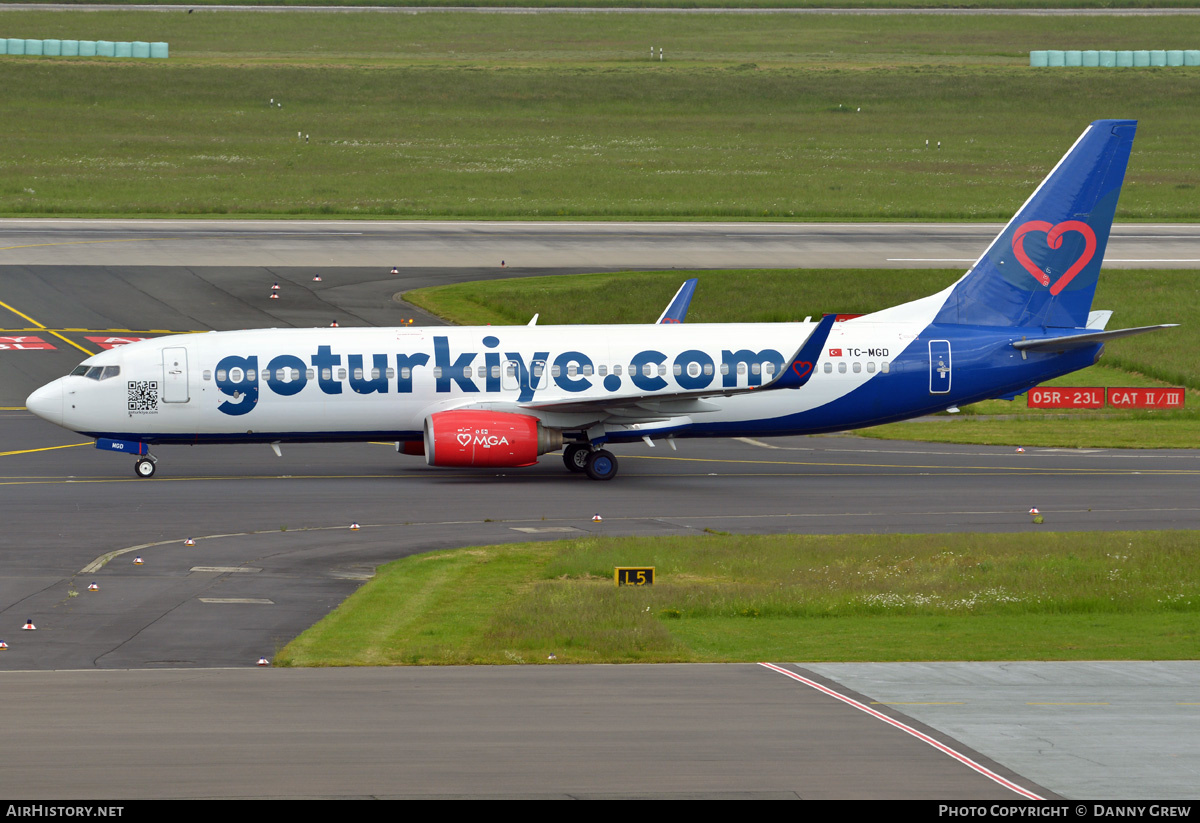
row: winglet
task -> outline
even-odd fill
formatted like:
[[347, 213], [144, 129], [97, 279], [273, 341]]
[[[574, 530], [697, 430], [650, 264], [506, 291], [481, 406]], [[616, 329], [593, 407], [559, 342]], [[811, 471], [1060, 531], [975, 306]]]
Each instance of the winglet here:
[[683, 322], [686, 315], [697, 284], [697, 279], [688, 279], [681, 286], [672, 300], [657, 320], [655, 324], [678, 324]]
[[780, 388], [799, 389], [811, 378], [837, 316], [833, 314], [825, 314], [786, 368], [782, 372], [779, 377], [763, 388], [775, 389]]

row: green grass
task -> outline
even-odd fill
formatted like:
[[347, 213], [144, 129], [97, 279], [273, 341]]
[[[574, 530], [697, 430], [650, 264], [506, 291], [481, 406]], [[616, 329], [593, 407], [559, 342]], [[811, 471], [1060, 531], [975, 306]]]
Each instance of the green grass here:
[[[1000, 535], [810, 535], [605, 538], [467, 549], [410, 557], [382, 567], [375, 579], [275, 657], [279, 665], [364, 665], [546, 662], [552, 653], [559, 662], [682, 662], [880, 660], [1193, 659], [1200, 647], [1200, 555], [1195, 532], [1060, 533], [1035, 532]], [[613, 565], [655, 565], [658, 580], [652, 588], [614, 588]]]
[[[1100, 117], [1138, 117], [1142, 124], [1117, 219], [1191, 220], [1200, 217], [1194, 131], [1195, 69], [1038, 71], [1026, 67], [1028, 49], [1051, 46], [1190, 47], [1189, 28], [1170, 18], [1057, 18], [1050, 28], [1036, 18], [669, 15], [473, 15], [61, 13], [4, 12], [3, 33], [23, 36], [167, 40], [173, 51], [169, 61], [0, 57], [7, 115], [0, 139], [0, 215], [322, 215], [521, 218], [1000, 219], [1008, 217], [1090, 120]], [[665, 47], [666, 62], [647, 60], [650, 42]]]
[[[1110, 270], [1100, 280], [1094, 305], [1115, 310], [1111, 329], [1174, 322], [1182, 327], [1109, 343], [1101, 364], [1045, 383], [1050, 386], [1184, 386], [1189, 389], [1184, 410], [1045, 410], [1028, 408], [1023, 397], [1014, 402], [994, 400], [963, 407], [962, 414], [880, 426], [858, 432], [869, 437], [1003, 445], [1078, 447], [1193, 448], [1200, 444], [1200, 363], [1193, 354], [1200, 349], [1200, 281], [1193, 270]], [[961, 276], [958, 270], [768, 269], [761, 270], [629, 272], [487, 281], [409, 291], [405, 299], [458, 324], [524, 324], [535, 311], [541, 324], [652, 323], [683, 280], [694, 276], [700, 279], [687, 322], [785, 322], [829, 312], [866, 313], [936, 292]]]
[[[228, 5], [267, 6], [313, 6], [450, 7], [495, 7], [678, 8], [684, 9], [703, 8], [915, 8], [942, 9], [947, 7], [985, 9], [991, 8], [1120, 9], [1155, 8], [1189, 8], [1197, 5], [1197, 0], [1055, 0], [1052, 4], [1042, 0], [957, 0], [952, 4], [938, 0], [799, 0], [196, 0], [191, 7]], [[132, 0], [136, 5], [177, 5], [177, 0]], [[82, 0], [92, 5], [127, 4], [130, 0]], [[61, 0], [25, 0], [34, 3], [55, 3]]]

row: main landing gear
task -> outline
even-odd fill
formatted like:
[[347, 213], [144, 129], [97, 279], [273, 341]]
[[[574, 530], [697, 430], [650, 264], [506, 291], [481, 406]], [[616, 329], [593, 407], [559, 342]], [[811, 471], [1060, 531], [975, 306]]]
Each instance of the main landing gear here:
[[610, 452], [603, 449], [593, 449], [590, 444], [583, 444], [575, 443], [564, 448], [563, 457], [567, 469], [573, 473], [586, 473], [591, 480], [610, 480], [616, 475], [618, 467], [617, 458]]
[[138, 459], [135, 463], [135, 475], [140, 478], [149, 478], [153, 476], [156, 470], [156, 466], [157, 458], [148, 454]]

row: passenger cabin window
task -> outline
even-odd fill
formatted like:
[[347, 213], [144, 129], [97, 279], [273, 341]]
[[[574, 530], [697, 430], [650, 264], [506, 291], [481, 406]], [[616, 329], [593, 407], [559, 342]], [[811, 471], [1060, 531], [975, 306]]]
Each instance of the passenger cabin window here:
[[832, 373], [833, 369], [833, 365], [829, 362], [825, 362], [823, 368], [824, 372], [828, 374]]

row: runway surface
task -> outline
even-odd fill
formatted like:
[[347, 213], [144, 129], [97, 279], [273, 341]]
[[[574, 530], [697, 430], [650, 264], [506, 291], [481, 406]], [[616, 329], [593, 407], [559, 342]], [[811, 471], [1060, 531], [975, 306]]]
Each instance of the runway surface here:
[[[347, 267], [381, 267], [498, 268], [502, 260], [510, 267], [629, 268], [875, 267], [890, 268], [965, 268], [976, 260], [1002, 228], [1001, 224], [937, 223], [630, 223], [430, 221], [301, 221], [0, 219], [0, 260], [4, 265]], [[1196, 268], [1200, 263], [1200, 226], [1193, 224], [1115, 224], [1104, 266], [1150, 268]]]
[[[129, 264], [12, 262], [25, 238], [0, 230], [0, 299], [6, 334], [41, 338], [47, 347], [0, 350], [0, 478], [5, 521], [0, 556], [0, 662], [9, 769], [0, 785], [10, 796], [605, 796], [1017, 798], [1016, 794], [920, 741], [779, 673], [756, 666], [521, 667], [314, 672], [258, 669], [252, 666], [335, 606], [386, 560], [434, 548], [601, 533], [804, 532], [1025, 531], [1031, 504], [1043, 510], [1048, 529], [1198, 528], [1197, 455], [1191, 452], [1122, 452], [934, 446], [843, 437], [682, 443], [679, 451], [622, 446], [619, 480], [602, 484], [567, 475], [553, 455], [531, 470], [439, 471], [381, 445], [287, 447], [278, 459], [266, 447], [161, 448], [159, 473], [150, 481], [134, 479], [130, 462], [21, 411], [25, 389], [64, 373], [106, 339], [210, 328], [304, 325], [391, 323], [408, 308], [393, 298], [405, 286], [484, 276], [538, 274], [577, 240], [525, 240], [533, 266], [408, 267], [398, 279], [376, 265], [208, 264], [203, 252], [291, 255], [289, 238], [190, 239], [164, 251], [156, 238], [127, 244]], [[1040, 675], [1006, 680], [979, 663], [933, 678], [927, 668], [893, 667], [887, 678], [861, 669], [807, 667], [814, 678], [914, 724], [1036, 794], [1101, 797], [1187, 796], [1200, 756], [1182, 746], [1161, 760], [1152, 793], [1133, 777], [1146, 757], [1144, 703], [1110, 699], [1104, 720], [1122, 719], [1104, 739], [1071, 737], [1065, 708], [1006, 724], [988, 716], [1002, 705], [1064, 697]], [[376, 243], [331, 236], [332, 254], [311, 238], [290, 238], [313, 254], [352, 261], [395, 258], [386, 236]], [[1195, 722], [1185, 694], [1200, 670], [1183, 663], [1169, 676], [1151, 675], [1174, 723]], [[1128, 670], [1063, 663], [1061, 679], [1128, 693]], [[900, 704], [933, 701], [940, 689], [968, 691], [975, 703], [945, 715]], [[289, 299], [266, 304], [264, 286], [280, 280]], [[715, 241], [731, 259], [752, 239]], [[504, 227], [475, 240], [492, 255]], [[146, 261], [163, 253], [181, 255], [173, 267]], [[450, 235], [419, 241], [459, 245]]]

